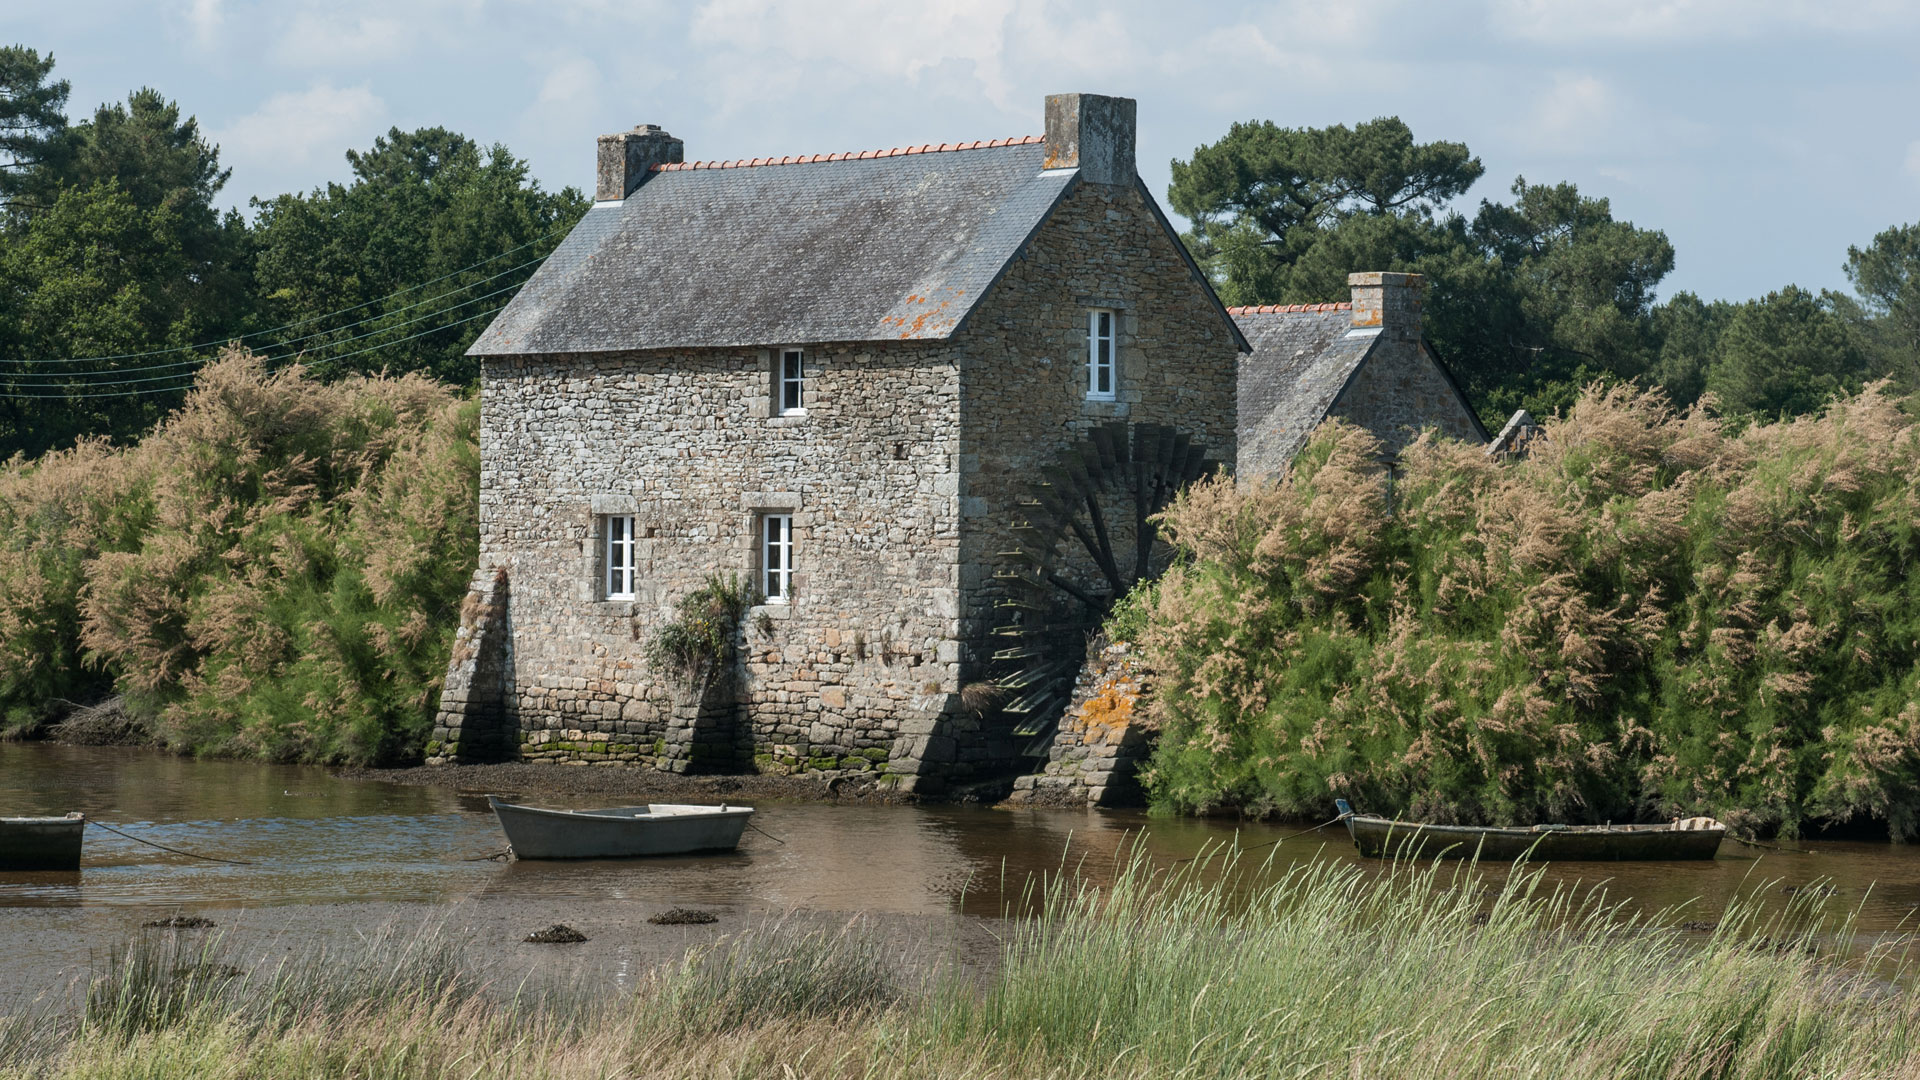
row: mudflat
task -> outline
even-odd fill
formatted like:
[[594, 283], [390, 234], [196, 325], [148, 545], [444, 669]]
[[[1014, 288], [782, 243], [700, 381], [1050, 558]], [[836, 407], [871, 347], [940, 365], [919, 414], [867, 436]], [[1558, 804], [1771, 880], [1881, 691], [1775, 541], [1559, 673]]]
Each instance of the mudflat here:
[[702, 802], [772, 800], [787, 802], [826, 801], [877, 804], [902, 804], [920, 801], [868, 775], [825, 777], [813, 773], [794, 776], [748, 774], [738, 775], [682, 775], [646, 767], [511, 762], [507, 763], [422, 766], [395, 769], [345, 768], [332, 771], [341, 779], [449, 789], [462, 792], [560, 796], [605, 795], [636, 801]]

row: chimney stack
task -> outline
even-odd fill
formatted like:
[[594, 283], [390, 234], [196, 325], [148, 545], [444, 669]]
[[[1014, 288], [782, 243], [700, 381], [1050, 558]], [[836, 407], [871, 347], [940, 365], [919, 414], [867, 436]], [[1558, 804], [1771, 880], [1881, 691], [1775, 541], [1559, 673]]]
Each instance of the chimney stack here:
[[683, 162], [684, 146], [682, 140], [673, 137], [658, 126], [643, 123], [626, 132], [600, 136], [597, 141], [597, 168], [595, 201], [622, 201], [645, 181], [652, 165]]
[[1356, 328], [1378, 327], [1383, 336], [1418, 343], [1422, 334], [1422, 316], [1421, 311], [1424, 276], [1419, 274], [1373, 271], [1348, 275], [1353, 310], [1352, 325]]
[[1060, 94], [1047, 96], [1045, 106], [1045, 169], [1078, 168], [1082, 179], [1092, 183], [1131, 186], [1135, 181], [1136, 100], [1092, 94]]

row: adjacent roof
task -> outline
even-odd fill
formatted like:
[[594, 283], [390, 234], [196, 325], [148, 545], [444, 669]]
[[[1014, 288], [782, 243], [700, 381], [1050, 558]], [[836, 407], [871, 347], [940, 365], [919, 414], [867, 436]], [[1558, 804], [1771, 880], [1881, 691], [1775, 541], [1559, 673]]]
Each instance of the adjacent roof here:
[[[1227, 308], [1253, 349], [1250, 355], [1241, 358], [1236, 426], [1238, 471], [1243, 475], [1281, 476], [1318, 425], [1325, 419], [1381, 339], [1379, 327], [1355, 328], [1351, 302]], [[1461, 408], [1477, 430], [1480, 423], [1449, 373], [1436, 362], [1434, 367], [1460, 400]]]
[[1239, 471], [1279, 475], [1325, 417], [1378, 338], [1378, 329], [1354, 330], [1350, 303], [1330, 304], [1239, 307], [1227, 309], [1253, 348], [1251, 355], [1242, 358], [1236, 431]]
[[1043, 171], [1043, 141], [1032, 138], [871, 152], [658, 167], [624, 202], [597, 204], [471, 347], [471, 355], [604, 352], [642, 349], [944, 338], [951, 335], [1074, 182], [1075, 170]]

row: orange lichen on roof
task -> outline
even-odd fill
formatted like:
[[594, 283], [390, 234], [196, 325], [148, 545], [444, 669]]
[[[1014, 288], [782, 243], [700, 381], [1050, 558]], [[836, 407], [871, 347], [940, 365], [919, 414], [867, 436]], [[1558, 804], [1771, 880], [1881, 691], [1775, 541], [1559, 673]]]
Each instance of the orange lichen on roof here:
[[723, 169], [868, 159], [1040, 143], [1045, 136], [1034, 135], [959, 143], [928, 144], [891, 149], [744, 159], [729, 161], [703, 161], [655, 164], [651, 171], [681, 171], [701, 169]]
[[1313, 304], [1268, 305], [1227, 307], [1227, 312], [1232, 315], [1290, 313], [1315, 313], [1351, 310], [1353, 305], [1349, 301]]

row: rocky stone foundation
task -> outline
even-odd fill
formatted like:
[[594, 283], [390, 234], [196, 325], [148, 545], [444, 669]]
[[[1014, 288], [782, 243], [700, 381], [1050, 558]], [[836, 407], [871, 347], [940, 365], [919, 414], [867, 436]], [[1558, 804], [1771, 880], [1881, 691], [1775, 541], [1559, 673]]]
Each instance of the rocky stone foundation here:
[[1145, 794], [1138, 781], [1138, 770], [1150, 752], [1157, 732], [1140, 712], [1148, 681], [1127, 643], [1115, 643], [1100, 651], [1083, 670], [1073, 699], [1057, 731], [1045, 768], [1040, 773], [1017, 778], [1009, 804], [1069, 807], [1144, 806]]

